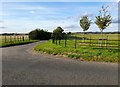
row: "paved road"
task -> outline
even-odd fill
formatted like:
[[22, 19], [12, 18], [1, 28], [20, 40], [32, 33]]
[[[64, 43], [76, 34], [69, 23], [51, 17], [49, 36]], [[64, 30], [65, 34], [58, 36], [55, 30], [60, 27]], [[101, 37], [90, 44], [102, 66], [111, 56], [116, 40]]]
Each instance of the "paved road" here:
[[86, 62], [79, 61], [66, 58], [51, 56], [53, 55], [46, 55], [35, 53], [31, 51], [32, 47], [36, 45], [34, 44], [43, 43], [41, 42], [36, 42], [38, 43], [34, 43], [25, 45], [11, 47], [1, 48], [0, 49], [2, 49], [3, 67], [3, 85], [117, 85], [118, 83], [118, 68], [117, 64], [104, 63]]

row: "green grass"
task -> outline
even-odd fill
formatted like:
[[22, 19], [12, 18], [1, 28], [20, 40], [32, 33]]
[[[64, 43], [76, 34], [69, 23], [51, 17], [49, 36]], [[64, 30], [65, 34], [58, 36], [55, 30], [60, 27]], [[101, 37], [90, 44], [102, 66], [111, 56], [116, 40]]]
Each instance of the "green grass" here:
[[67, 40], [67, 45], [68, 46], [64, 47], [64, 41], [62, 40], [60, 45], [52, 44], [52, 42], [50, 39], [49, 41], [42, 44], [38, 44], [34, 49], [37, 51], [44, 53], [55, 55], [58, 55], [71, 58], [74, 59], [79, 59], [83, 61], [90, 61], [105, 62], [118, 62], [118, 55], [119, 49], [117, 48], [106, 48], [108, 49], [104, 48], [100, 48], [95, 46], [96, 47], [92, 46], [85, 46], [77, 45], [77, 47], [75, 50], [74, 45], [74, 40]]
[[14, 41], [5, 43], [5, 42], [0, 43], [0, 47], [6, 47], [18, 45], [21, 45], [30, 43], [37, 42], [37, 40], [27, 40], [23, 41]]
[[[5, 47], [19, 45], [27, 44], [30, 43], [38, 41], [36, 40], [29, 40], [29, 39], [28, 35], [24, 35], [24, 40], [23, 42], [22, 37], [23, 35], [15, 35], [17, 36], [11, 35], [11, 38], [9, 34], [9, 36], [6, 36], [6, 40], [5, 41], [5, 36], [0, 36], [0, 47]], [[21, 38], [20, 39], [20, 37], [21, 37]]]

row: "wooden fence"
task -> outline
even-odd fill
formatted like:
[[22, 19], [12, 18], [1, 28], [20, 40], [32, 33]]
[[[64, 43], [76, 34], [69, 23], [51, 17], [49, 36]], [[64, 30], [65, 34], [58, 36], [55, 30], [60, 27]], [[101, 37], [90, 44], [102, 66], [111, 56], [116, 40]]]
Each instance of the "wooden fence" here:
[[22, 41], [29, 40], [29, 36], [27, 35], [4, 35], [0, 36], [0, 42], [5, 43], [14, 42], [18, 41]]
[[116, 40], [110, 40], [109, 41], [108, 36], [106, 38], [98, 39], [92, 39], [91, 37], [87, 38], [83, 37], [69, 36], [68, 35], [66, 39], [62, 39], [60, 42], [59, 40], [54, 43], [58, 45], [63, 45], [64, 43], [64, 47], [70, 46], [76, 48], [78, 48], [84, 46], [98, 47], [107, 48], [118, 48], [118, 42], [120, 41]]

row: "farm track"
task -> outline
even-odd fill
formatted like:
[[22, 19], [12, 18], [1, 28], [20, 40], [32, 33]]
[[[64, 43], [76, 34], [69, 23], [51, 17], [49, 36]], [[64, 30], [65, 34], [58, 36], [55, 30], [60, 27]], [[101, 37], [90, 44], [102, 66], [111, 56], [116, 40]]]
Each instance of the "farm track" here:
[[9, 47], [4, 48], [0, 48], [2, 51], [2, 66], [3, 70], [2, 72], [3, 76], [2, 81], [3, 85], [118, 85], [118, 64], [116, 63], [107, 63], [89, 62], [84, 62], [61, 57], [57, 56], [47, 55], [33, 52], [31, 49], [37, 44], [39, 43], [43, 43], [45, 41], [42, 41], [38, 42], [25, 45]]

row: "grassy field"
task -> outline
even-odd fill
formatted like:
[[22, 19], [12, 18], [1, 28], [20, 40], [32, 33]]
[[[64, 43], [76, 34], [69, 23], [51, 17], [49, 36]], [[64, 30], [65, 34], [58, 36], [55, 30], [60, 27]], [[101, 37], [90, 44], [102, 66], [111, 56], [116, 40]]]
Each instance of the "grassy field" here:
[[[119, 41], [120, 41], [118, 37], [118, 34], [103, 34], [102, 38], [100, 34], [84, 34], [86, 35], [82, 34], [75, 34], [71, 36], [76, 36], [78, 38], [77, 43], [77, 45], [86, 46], [86, 45], [89, 46], [96, 46], [94, 47], [101, 45], [98, 43], [100, 43], [99, 39], [101, 39], [101, 38], [105, 40], [102, 40], [102, 46], [106, 47], [107, 45], [107, 47], [118, 48]], [[87, 39], [83, 40], [79, 40], [79, 38], [83, 38], [84, 37]]]
[[[84, 34], [86, 35], [82, 34], [73, 34], [73, 36], [81, 37], [85, 37], [89, 39], [92, 38], [93, 39], [97, 39], [101, 38], [101, 34]], [[118, 36], [120, 34], [103, 34], [103, 38], [105, 39], [108, 38], [108, 40], [118, 40], [119, 39]]]
[[[80, 40], [75, 41], [77, 42], [76, 44], [76, 48], [75, 50], [75, 45], [74, 45], [75, 40], [67, 40], [66, 44], [66, 48], [64, 42], [64, 41], [63, 39], [60, 43], [60, 45], [52, 44], [52, 42], [50, 39], [48, 42], [41, 44], [38, 45], [34, 48], [35, 50], [40, 52], [49, 54], [62, 56], [71, 58], [75, 59], [79, 59], [83, 61], [90, 61], [105, 62], [118, 62], [118, 52], [119, 54], [118, 44], [119, 40], [118, 42], [118, 36], [117, 34], [115, 35], [111, 35], [109, 40], [110, 40], [109, 42], [110, 44], [112, 47], [108, 46], [107, 48], [105, 47], [100, 47], [96, 45], [90, 45], [89, 43], [84, 43]], [[91, 38], [95, 40], [93, 40], [96, 44], [99, 43], [95, 41], [97, 40], [98, 42], [97, 37], [98, 39], [100, 35], [98, 36], [97, 34], [96, 36], [91, 36], [94, 38]], [[78, 34], [77, 33], [78, 37], [81, 37], [82, 35], [81, 36]], [[85, 42], [89, 41], [87, 40], [85, 40]], [[110, 42], [111, 41], [112, 41], [111, 44]], [[89, 37], [88, 35], [87, 38]]]
[[0, 36], [0, 47], [5, 47], [17, 45], [21, 45], [30, 43], [38, 41], [36, 40], [29, 40], [28, 35], [24, 35], [24, 42], [23, 40], [22, 36], [23, 37], [22, 35], [18, 35], [16, 36], [5, 36], [7, 37], [3, 36]]

